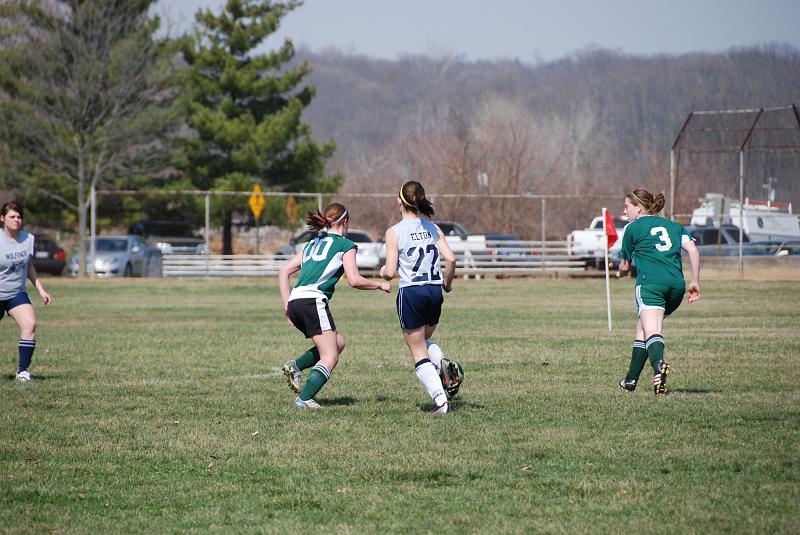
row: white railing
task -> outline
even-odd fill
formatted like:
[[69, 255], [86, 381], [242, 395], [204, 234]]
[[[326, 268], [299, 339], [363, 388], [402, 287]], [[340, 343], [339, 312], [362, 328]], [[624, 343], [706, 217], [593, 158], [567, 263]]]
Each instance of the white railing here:
[[[509, 274], [526, 275], [547, 272], [566, 272], [585, 271], [587, 266], [586, 260], [568, 254], [566, 242], [539, 242], [517, 241], [493, 242], [487, 242], [488, 248], [484, 250], [460, 252], [456, 254], [456, 276]], [[279, 268], [289, 259], [285, 256], [263, 255], [188, 255], [166, 254], [163, 258], [163, 276], [169, 277], [277, 276]], [[369, 270], [362, 268], [361, 272], [368, 276], [377, 274], [377, 270]]]
[[162, 273], [164, 277], [198, 276], [205, 277], [230, 276], [277, 276], [279, 268], [288, 259], [284, 257], [261, 255], [187, 255], [165, 254], [162, 261]]

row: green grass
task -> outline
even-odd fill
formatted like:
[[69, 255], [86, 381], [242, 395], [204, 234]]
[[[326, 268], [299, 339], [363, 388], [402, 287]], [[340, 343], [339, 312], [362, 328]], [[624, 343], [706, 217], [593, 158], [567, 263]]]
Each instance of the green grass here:
[[800, 345], [797, 283], [705, 283], [701, 303], [683, 306], [665, 322], [666, 355], [673, 367], [668, 398], [654, 398], [645, 372], [640, 390], [626, 395], [616, 385], [628, 365], [635, 316], [631, 281], [613, 281], [614, 332], [607, 334], [603, 282], [548, 280], [456, 281], [435, 339], [466, 368], [466, 379], [452, 415], [429, 417], [430, 401], [416, 378], [394, 314], [394, 296], [353, 290], [341, 283], [331, 309], [347, 343], [345, 354], [318, 399], [325, 410], [299, 412], [278, 368], [310, 345], [284, 320], [274, 280], [77, 282], [48, 279], [48, 288], [57, 303], [48, 310], [36, 303], [40, 321], [32, 384], [15, 383], [17, 329], [7, 316], [0, 324], [3, 372], [0, 382], [0, 532], [134, 533], [205, 532], [284, 533], [610, 533], [651, 531], [797, 533], [800, 529], [800, 394], [796, 371]]

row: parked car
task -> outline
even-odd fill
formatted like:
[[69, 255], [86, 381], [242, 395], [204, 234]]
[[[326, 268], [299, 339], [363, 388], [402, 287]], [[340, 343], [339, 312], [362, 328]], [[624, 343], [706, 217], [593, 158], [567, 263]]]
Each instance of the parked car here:
[[[686, 228], [695, 240], [696, 245], [701, 256], [739, 256], [739, 228], [732, 225], [723, 225], [722, 227], [700, 226], [690, 226]], [[743, 233], [743, 255], [763, 255], [768, 254], [768, 248], [761, 244], [751, 242], [749, 236]]]
[[491, 258], [492, 262], [504, 262], [523, 261], [530, 260], [531, 252], [528, 246], [520, 243], [520, 237], [515, 234], [485, 234], [486, 242]]
[[[100, 236], [96, 238], [96, 251], [94, 263], [94, 272], [99, 277], [161, 276], [162, 270], [162, 256], [160, 250], [147, 244], [140, 236], [130, 235], [123, 235], [119, 236]], [[78, 276], [79, 266], [77, 249], [70, 258], [67, 265], [69, 275], [73, 277]], [[87, 257], [86, 274], [90, 273], [89, 261]]]
[[486, 241], [486, 236], [470, 234], [468, 230], [463, 225], [454, 221], [437, 220], [433, 221], [441, 230], [448, 244], [453, 252], [457, 255], [463, 255], [468, 252], [472, 255], [484, 255], [489, 254]]
[[66, 258], [64, 249], [59, 246], [56, 242], [47, 236], [40, 236], [36, 235], [34, 242], [34, 252], [33, 263], [34, 267], [38, 273], [45, 273], [53, 275], [61, 275], [66, 264]]
[[[385, 262], [386, 254], [386, 247], [383, 241], [374, 241], [365, 231], [355, 229], [349, 231], [345, 237], [356, 243], [358, 247], [356, 255], [356, 259], [358, 267], [364, 269], [377, 269]], [[285, 245], [276, 250], [275, 254], [279, 256], [292, 256], [303, 249], [306, 244], [318, 234], [315, 231], [305, 230], [294, 237]]]
[[189, 223], [182, 221], [170, 221], [142, 220], [132, 224], [127, 232], [131, 235], [137, 235], [146, 240], [148, 244], [159, 249], [162, 254], [208, 254], [208, 249], [204, 239], [196, 235]]
[[[595, 266], [599, 269], [604, 269], [605, 255], [605, 234], [603, 216], [596, 216], [591, 222], [589, 226], [581, 230], [574, 230], [566, 236], [568, 254], [586, 259], [587, 267]], [[619, 217], [612, 218], [619, 238], [609, 249], [608, 260], [610, 268], [615, 270], [619, 265], [619, 255], [625, 228], [628, 223], [627, 218]]]

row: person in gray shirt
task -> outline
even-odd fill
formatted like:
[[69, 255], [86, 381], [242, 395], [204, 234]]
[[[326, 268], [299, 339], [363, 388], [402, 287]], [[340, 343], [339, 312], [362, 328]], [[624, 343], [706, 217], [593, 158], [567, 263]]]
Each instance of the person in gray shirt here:
[[21, 382], [28, 382], [32, 378], [28, 370], [35, 347], [36, 315], [26, 290], [26, 278], [31, 280], [44, 302], [45, 306], [52, 304], [52, 298], [45, 289], [31, 261], [34, 249], [34, 236], [22, 229], [23, 209], [14, 201], [3, 204], [0, 210], [0, 223], [4, 227], [0, 233], [0, 320], [6, 312], [16, 321], [20, 329], [19, 352], [19, 364], [16, 379]]

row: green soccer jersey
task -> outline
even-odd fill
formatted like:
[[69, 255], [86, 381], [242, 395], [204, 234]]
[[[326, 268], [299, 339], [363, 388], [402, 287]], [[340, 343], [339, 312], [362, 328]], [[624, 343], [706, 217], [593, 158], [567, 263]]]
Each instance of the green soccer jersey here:
[[322, 233], [304, 246], [299, 280], [290, 295], [289, 300], [304, 298], [312, 298], [323, 297], [330, 300], [334, 292], [334, 287], [344, 272], [343, 261], [343, 255], [348, 251], [357, 247], [355, 243], [338, 234], [328, 233]]
[[684, 227], [679, 223], [657, 216], [648, 215], [640, 217], [628, 224], [625, 230], [620, 255], [621, 259], [634, 261], [638, 273], [637, 284], [658, 284], [680, 289], [686, 287], [682, 271], [681, 250], [682, 245], [692, 239]]

